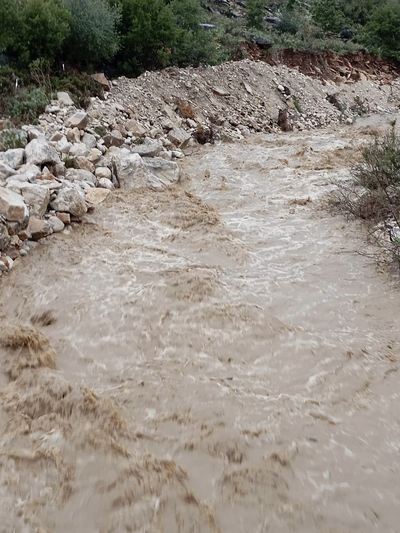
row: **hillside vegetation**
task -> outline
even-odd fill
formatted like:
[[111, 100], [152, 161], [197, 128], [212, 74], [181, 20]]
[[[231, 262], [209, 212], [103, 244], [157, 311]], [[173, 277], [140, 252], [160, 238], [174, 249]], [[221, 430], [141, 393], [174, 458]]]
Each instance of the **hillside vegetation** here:
[[[307, 3], [300, 0], [278, 0], [273, 3], [266, 0], [21, 0], [0, 0], [0, 113], [23, 119], [40, 113], [55, 90], [65, 89], [72, 93], [80, 104], [99, 90], [90, 78], [79, 73], [101, 70], [112, 76], [123, 75], [134, 77], [147, 70], [161, 69], [173, 65], [181, 67], [218, 64], [229, 59], [246, 57], [245, 41], [260, 45], [266, 55], [281, 48], [314, 52], [329, 50], [341, 53], [365, 49], [384, 57], [400, 59], [400, 3], [396, 0], [317, 0]], [[15, 86], [23, 89], [16, 95]]]

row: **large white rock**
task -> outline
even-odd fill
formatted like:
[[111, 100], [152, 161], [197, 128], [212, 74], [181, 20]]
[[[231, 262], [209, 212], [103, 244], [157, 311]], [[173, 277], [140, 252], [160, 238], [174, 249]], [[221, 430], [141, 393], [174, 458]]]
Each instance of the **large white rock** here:
[[19, 234], [21, 238], [36, 241], [47, 236], [52, 234], [53, 230], [49, 222], [45, 220], [42, 220], [31, 215], [27, 228], [23, 232]]
[[5, 152], [5, 153], [8, 163], [11, 168], [16, 169], [22, 165], [23, 165], [24, 161], [25, 151], [23, 148], [19, 148], [15, 149], [10, 149]]
[[135, 119], [130, 119], [125, 123], [125, 127], [127, 131], [132, 133], [135, 136], [140, 137], [145, 135], [148, 130], [143, 126], [138, 123]]
[[154, 157], [158, 155], [162, 151], [163, 147], [162, 142], [158, 140], [154, 140], [146, 138], [143, 144], [136, 145], [131, 147], [131, 152], [138, 154], [143, 157]]
[[57, 100], [66, 106], [70, 106], [75, 104], [74, 103], [70, 96], [67, 92], [58, 92], [57, 95]]
[[7, 221], [14, 222], [23, 223], [27, 220], [29, 216], [29, 212], [27, 207], [22, 196], [16, 193], [6, 189], [0, 187], [0, 213]]
[[96, 185], [100, 188], [111, 190], [115, 187], [114, 186], [111, 180], [107, 178], [100, 178], [98, 184]]
[[158, 190], [163, 190], [164, 186], [162, 182], [153, 174], [147, 168], [139, 154], [128, 154], [114, 159], [116, 167], [119, 182], [122, 189], [132, 190], [145, 187], [149, 187]]
[[80, 169], [68, 169], [66, 172], [66, 178], [71, 181], [86, 182], [92, 183], [95, 184], [97, 183], [97, 179], [95, 175], [88, 171]]
[[182, 129], [178, 128], [173, 128], [168, 134], [168, 140], [170, 140], [173, 144], [179, 148], [185, 148], [189, 142], [191, 138], [191, 134]]
[[57, 198], [51, 202], [51, 207], [56, 211], [69, 213], [78, 218], [82, 217], [87, 211], [87, 207], [85, 202], [80, 193], [75, 189], [71, 188], [69, 189], [61, 189], [58, 194]]
[[175, 162], [169, 161], [159, 157], [156, 158], [146, 159], [145, 158], [144, 162], [146, 166], [154, 175], [158, 177], [163, 184], [167, 186], [171, 184], [179, 182], [180, 172], [179, 167]]
[[86, 157], [89, 153], [90, 151], [86, 145], [87, 144], [81, 143], [77, 143], [72, 146], [69, 151], [69, 155], [72, 157], [80, 156], [84, 156]]
[[16, 174], [17, 173], [8, 163], [8, 159], [6, 163], [4, 160], [0, 160], [0, 178], [4, 178], [4, 179], [8, 177]]
[[88, 123], [88, 114], [83, 111], [78, 111], [78, 112], [71, 116], [67, 122], [67, 126], [71, 128], [77, 128], [81, 130], [85, 129]]
[[21, 193], [26, 203], [30, 208], [30, 214], [40, 218], [44, 215], [47, 210], [48, 205], [50, 201], [50, 190], [45, 186], [35, 184], [27, 183], [21, 183]]
[[82, 142], [91, 150], [96, 147], [97, 142], [96, 138], [93, 134], [85, 133], [82, 138]]
[[111, 170], [107, 167], [97, 167], [95, 171], [96, 176], [100, 179], [104, 178], [111, 179]]
[[25, 151], [27, 162], [29, 164], [37, 165], [52, 164], [57, 164], [61, 163], [60, 159], [55, 148], [51, 146], [45, 138], [41, 136], [33, 140], [26, 146]]

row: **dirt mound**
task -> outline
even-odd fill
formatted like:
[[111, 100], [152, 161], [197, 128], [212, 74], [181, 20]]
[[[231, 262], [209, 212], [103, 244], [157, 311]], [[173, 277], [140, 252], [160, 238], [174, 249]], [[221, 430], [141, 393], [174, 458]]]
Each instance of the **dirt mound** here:
[[296, 51], [288, 49], [278, 51], [267, 55], [255, 45], [251, 43], [244, 43], [243, 47], [252, 59], [263, 61], [274, 66], [283, 65], [296, 70], [305, 75], [328, 81], [333, 81], [339, 84], [370, 80], [385, 84], [389, 84], [400, 76], [400, 63], [395, 60], [386, 60], [365, 52], [339, 54], [329, 51], [310, 52]]

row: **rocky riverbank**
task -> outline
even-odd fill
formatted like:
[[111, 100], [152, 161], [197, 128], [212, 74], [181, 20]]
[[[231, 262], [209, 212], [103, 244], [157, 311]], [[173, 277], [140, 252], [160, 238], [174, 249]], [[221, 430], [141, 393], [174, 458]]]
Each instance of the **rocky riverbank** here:
[[400, 84], [397, 78], [381, 84], [378, 80], [361, 80], [357, 82], [350, 76], [338, 83], [315, 79], [285, 66], [271, 66], [262, 62], [245, 60], [214, 67], [195, 69], [167, 69], [161, 72], [146, 73], [134, 81], [124, 78], [109, 82], [103, 75], [96, 78], [105, 88], [105, 99], [93, 98], [86, 112], [76, 108], [68, 93], [58, 93], [36, 125], [24, 126], [20, 129], [3, 130], [0, 135], [3, 150], [0, 154], [0, 273], [9, 272], [16, 260], [25, 255], [41, 239], [62, 231], [68, 232], [70, 224], [82, 221], [83, 217], [106, 199], [114, 188], [132, 189], [151, 188], [159, 192], [180, 181], [178, 160], [184, 157], [184, 152], [198, 143], [239, 141], [254, 132], [271, 132], [308, 129], [342, 123], [350, 124], [361, 114], [371, 112], [390, 113], [396, 110], [400, 101]]

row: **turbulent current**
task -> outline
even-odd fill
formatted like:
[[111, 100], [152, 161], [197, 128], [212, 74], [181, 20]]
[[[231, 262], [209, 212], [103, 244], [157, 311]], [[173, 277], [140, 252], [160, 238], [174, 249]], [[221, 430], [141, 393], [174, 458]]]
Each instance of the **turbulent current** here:
[[81, 225], [41, 243], [0, 282], [0, 405], [0, 531], [6, 533], [290, 533], [399, 533], [400, 506], [400, 389], [399, 385], [400, 295], [394, 281], [365, 255], [366, 237], [361, 226], [329, 211], [326, 197], [357, 159], [359, 146], [370, 138], [371, 130], [365, 127], [250, 137], [245, 142], [197, 149], [183, 161], [181, 185], [161, 193], [145, 190], [116, 192]]

